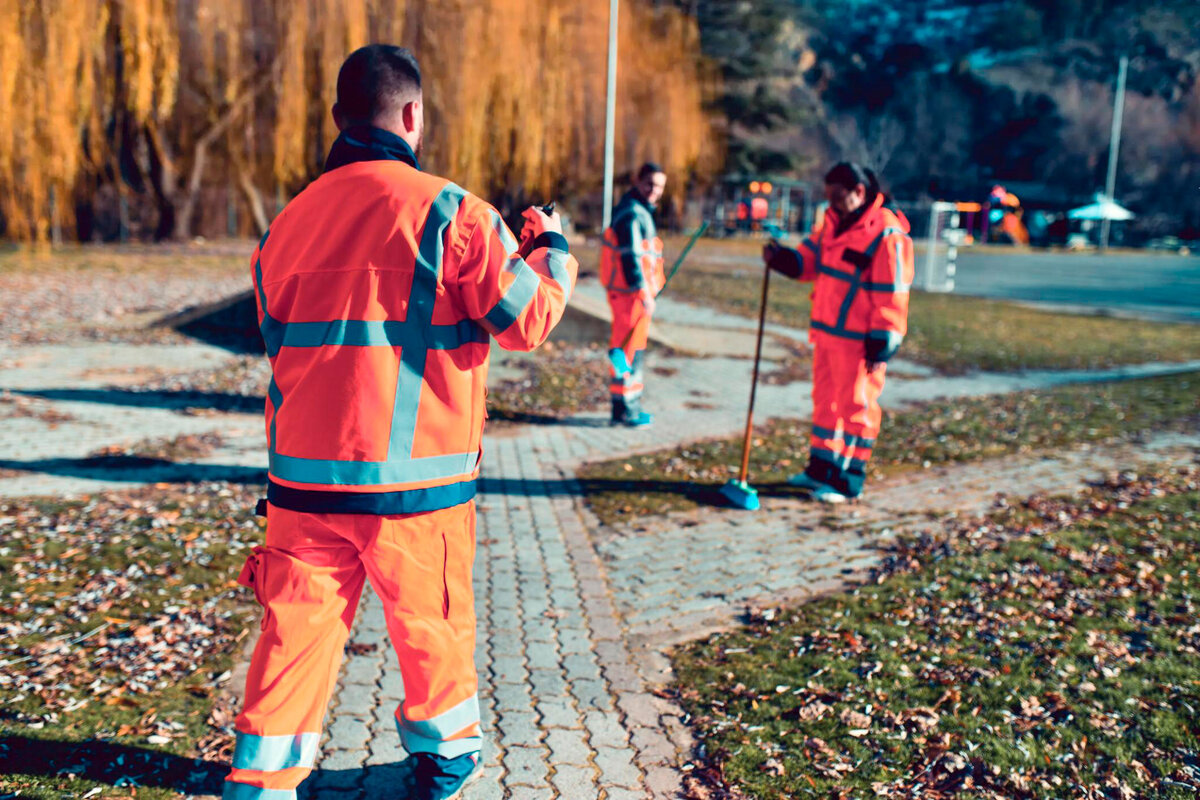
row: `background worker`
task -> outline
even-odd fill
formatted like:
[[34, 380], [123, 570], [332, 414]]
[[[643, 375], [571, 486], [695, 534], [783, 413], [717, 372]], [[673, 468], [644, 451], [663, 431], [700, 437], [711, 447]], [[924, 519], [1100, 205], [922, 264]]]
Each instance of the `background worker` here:
[[829, 206], [813, 233], [795, 250], [770, 241], [763, 250], [764, 261], [772, 269], [797, 280], [814, 281], [810, 337], [813, 348], [813, 426], [807, 470], [788, 479], [790, 484], [809, 489], [816, 500], [839, 503], [862, 494], [866, 466], [880, 429], [881, 412], [878, 400], [883, 387], [887, 361], [895, 354], [907, 329], [909, 289], [914, 277], [913, 247], [906, 217], [883, 195], [873, 171], [851, 162], [841, 162], [825, 175], [825, 192]]
[[652, 423], [653, 417], [642, 408], [641, 401], [644, 385], [644, 359], [649, 327], [655, 308], [655, 297], [664, 285], [662, 241], [657, 235], [653, 214], [665, 188], [667, 175], [656, 163], [647, 162], [638, 170], [636, 181], [615, 206], [610, 229], [605, 231], [601, 257], [601, 279], [605, 286], [613, 320], [610, 339], [610, 391], [612, 407], [611, 423], [641, 428]]
[[504, 349], [526, 351], [540, 345], [560, 319], [578, 272], [557, 217], [529, 208], [520, 246], [494, 208], [446, 180], [420, 171], [417, 160], [423, 129], [421, 78], [416, 59], [404, 48], [373, 44], [351, 53], [339, 71], [334, 118], [341, 133], [328, 155], [325, 172], [281, 211], [252, 259], [260, 325], [273, 372], [265, 411], [269, 453], [266, 543], [250, 556], [239, 580], [253, 589], [264, 610], [261, 635], [252, 658], [243, 712], [236, 719], [237, 742], [224, 794], [226, 800], [287, 800], [313, 766], [324, 714], [366, 578], [381, 598], [406, 695], [395, 716], [403, 746], [414, 761], [413, 786], [396, 790], [412, 800], [454, 798], [477, 769], [480, 744], [472, 573], [475, 544], [475, 505], [490, 334]]

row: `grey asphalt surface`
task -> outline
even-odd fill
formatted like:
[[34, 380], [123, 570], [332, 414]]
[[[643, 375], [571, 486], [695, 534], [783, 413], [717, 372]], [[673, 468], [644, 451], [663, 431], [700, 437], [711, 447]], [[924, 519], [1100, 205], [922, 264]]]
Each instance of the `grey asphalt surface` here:
[[1054, 307], [1158, 320], [1200, 323], [1200, 256], [1114, 254], [1018, 253], [973, 252], [968, 249], [958, 251], [956, 292], [960, 294], [1039, 303]]

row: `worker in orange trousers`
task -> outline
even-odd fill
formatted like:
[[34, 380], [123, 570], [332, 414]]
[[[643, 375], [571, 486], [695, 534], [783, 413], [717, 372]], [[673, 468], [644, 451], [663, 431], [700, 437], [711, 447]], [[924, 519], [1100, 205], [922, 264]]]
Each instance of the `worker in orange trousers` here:
[[322, 173], [280, 213], [252, 256], [253, 277], [261, 331], [272, 370], [265, 411], [269, 461], [266, 541], [248, 559], [239, 579], [263, 605], [262, 632], [251, 660], [243, 712], [236, 719], [237, 740], [225, 800], [290, 800], [314, 764], [324, 716], [365, 580], [380, 596], [406, 695], [395, 716], [403, 746], [413, 760], [411, 799], [448, 800], [479, 772], [480, 722], [474, 654], [476, 624], [471, 576], [475, 549], [475, 506], [490, 338], [506, 349], [528, 351], [542, 343], [561, 317], [578, 273], [557, 215], [528, 208], [520, 244], [493, 208], [447, 180], [420, 171], [417, 159], [424, 127], [420, 69], [409, 50], [374, 44], [352, 52], [340, 69], [333, 115], [339, 131]]
[[650, 161], [639, 169], [635, 183], [614, 208], [610, 227], [605, 231], [601, 257], [601, 280], [605, 287], [612, 316], [612, 324], [609, 344], [611, 413], [611, 424], [645, 428], [652, 423], [654, 417], [642, 408], [641, 399], [644, 388], [644, 361], [649, 329], [656, 305], [656, 296], [664, 287], [663, 244], [657, 233], [653, 215], [665, 189], [666, 176], [661, 167]]
[[808, 489], [816, 500], [837, 503], [861, 496], [867, 466], [881, 427], [881, 410], [878, 401], [884, 385], [887, 361], [895, 355], [907, 330], [909, 291], [914, 275], [913, 249], [907, 217], [886, 198], [873, 171], [852, 162], [841, 162], [825, 175], [825, 193], [829, 206], [811, 234], [795, 250], [770, 241], [763, 251], [764, 262], [772, 269], [797, 280], [813, 281], [810, 341], [813, 346], [813, 423], [809, 460], [805, 471], [788, 479], [791, 484]]

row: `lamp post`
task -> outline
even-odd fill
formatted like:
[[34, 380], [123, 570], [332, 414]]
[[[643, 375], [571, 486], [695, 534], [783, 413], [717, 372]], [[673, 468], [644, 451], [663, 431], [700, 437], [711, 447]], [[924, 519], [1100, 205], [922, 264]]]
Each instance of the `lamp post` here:
[[[1128, 62], [1128, 56], [1121, 56], [1119, 63], [1118, 77], [1110, 139], [1110, 145], [1105, 192], [1105, 198], [1110, 205], [1115, 202], [1114, 193], [1121, 132]], [[1105, 209], [1101, 223], [1100, 250], [1107, 249], [1110, 230], [1109, 210]]]
[[603, 201], [603, 229], [607, 229], [611, 223], [613, 196], [613, 172], [615, 125], [616, 76], [617, 62], [618, 18], [618, 0], [610, 0], [609, 36], [607, 60], [607, 85]]

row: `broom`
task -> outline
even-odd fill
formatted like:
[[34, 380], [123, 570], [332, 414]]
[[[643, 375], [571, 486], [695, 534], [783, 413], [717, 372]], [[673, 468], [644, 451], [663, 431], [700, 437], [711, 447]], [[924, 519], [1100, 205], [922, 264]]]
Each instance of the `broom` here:
[[769, 284], [770, 268], [764, 264], [764, 270], [755, 356], [754, 360], [749, 405], [744, 436], [742, 458], [738, 479], [727, 482], [719, 491], [733, 506], [746, 510], [757, 510], [760, 506], [757, 491], [747, 483], [753, 424], [753, 414], [762, 349]]

